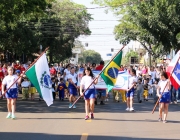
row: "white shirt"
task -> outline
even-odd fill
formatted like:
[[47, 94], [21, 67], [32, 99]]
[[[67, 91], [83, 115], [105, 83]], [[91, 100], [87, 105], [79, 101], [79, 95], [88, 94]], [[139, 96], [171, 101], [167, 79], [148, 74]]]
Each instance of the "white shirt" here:
[[153, 80], [154, 81], [156, 77], [156, 71], [151, 71], [150, 70], [149, 75], [151, 75], [151, 77]]
[[128, 79], [128, 88], [129, 88], [134, 84], [132, 83], [137, 82], [137, 78], [138, 77], [132, 76]]
[[67, 68], [66, 70], [65, 68], [64, 73], [66, 73], [65, 78], [66, 81], [68, 76], [70, 73], [70, 72]]
[[160, 71], [156, 71], [156, 78], [160, 78]]
[[141, 72], [140, 70], [136, 70], [136, 76], [140, 76], [138, 75], [142, 73]]
[[76, 73], [72, 74], [70, 73], [67, 77], [67, 79], [73, 79], [71, 80], [75, 83], [77, 83], [77, 74]]
[[85, 88], [83, 89], [87, 89], [88, 87], [90, 88], [88, 89], [93, 89], [94, 88], [94, 84], [93, 83], [90, 87], [88, 86], [93, 82], [93, 78], [90, 76], [85, 75], [85, 76], [82, 77], [80, 85], [81, 85]]
[[30, 86], [30, 82], [28, 81], [23, 81], [21, 84], [22, 89], [24, 87], [29, 87]]
[[[166, 85], [167, 83], [168, 81], [169, 80], [162, 81], [164, 80], [160, 80], [158, 84], [158, 85], [160, 88], [160, 92], [163, 92], [163, 89], [164, 90], [165, 93], [166, 92], [170, 91], [167, 89], [169, 89], [167, 84], [167, 86]], [[164, 89], [164, 88], [166, 89], [165, 90]], [[166, 87], [166, 88], [165, 87], [166, 86]]]
[[[7, 86], [5, 87], [8, 89], [18, 78], [18, 76], [16, 75], [11, 75], [13, 76], [8, 75], [3, 79], [2, 84]], [[10, 88], [17, 88], [17, 85], [15, 84]], [[17, 83], [17, 82], [16, 81], [16, 83]]]

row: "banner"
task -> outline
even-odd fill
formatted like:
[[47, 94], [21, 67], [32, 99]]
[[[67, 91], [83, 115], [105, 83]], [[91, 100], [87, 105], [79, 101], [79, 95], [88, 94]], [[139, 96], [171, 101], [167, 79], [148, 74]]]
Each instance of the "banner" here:
[[[121, 72], [118, 72], [118, 75], [116, 83], [113, 89], [120, 90], [120, 89], [127, 90], [128, 88], [128, 81], [130, 80], [128, 80], [130, 76], [127, 72], [123, 71], [119, 71]], [[95, 85], [96, 89], [107, 89], [107, 86], [103, 79], [102, 80], [101, 75], [98, 80], [98, 83]], [[81, 78], [82, 80], [83, 72], [84, 70], [82, 69], [81, 68], [78, 72], [78, 86], [80, 86]], [[92, 71], [95, 77], [99, 76], [97, 75], [102, 71], [98, 71], [94, 70]]]

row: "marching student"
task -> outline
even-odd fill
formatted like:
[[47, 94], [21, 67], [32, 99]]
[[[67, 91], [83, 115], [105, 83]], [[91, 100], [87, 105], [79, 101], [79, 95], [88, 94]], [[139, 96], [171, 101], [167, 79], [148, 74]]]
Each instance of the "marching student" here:
[[[69, 99], [70, 105], [69, 103], [69, 108], [71, 108], [72, 104], [76, 99], [77, 93], [77, 74], [75, 73], [75, 69], [73, 66], [70, 71], [70, 73], [67, 77], [69, 83], [68, 88], [70, 96]], [[75, 104], [73, 107], [74, 108], [76, 108]]]
[[126, 94], [127, 100], [127, 106], [126, 111], [134, 111], [133, 105], [133, 101], [135, 89], [134, 87], [136, 86], [137, 81], [136, 74], [136, 70], [132, 69], [131, 71], [130, 69], [130, 74], [131, 76], [128, 80], [128, 89]]
[[[14, 82], [18, 79], [18, 76], [16, 75], [14, 75], [14, 71], [13, 67], [9, 66], [7, 70], [8, 74], [3, 80], [2, 83], [2, 94], [4, 94], [6, 95], [7, 100], [7, 104], [8, 114], [6, 118], [10, 118], [15, 119], [15, 112], [16, 104], [16, 100], [18, 96], [17, 84], [15, 83], [12, 87], [10, 87]], [[22, 77], [21, 76], [17, 82], [20, 86], [21, 82]], [[6, 87], [6, 89], [10, 88], [5, 94], [5, 87]]]
[[[167, 73], [163, 71], [162, 73], [161, 71], [160, 79], [161, 79], [158, 84], [157, 91], [157, 97], [158, 95], [160, 99], [159, 102], [160, 103], [159, 106], [160, 104], [159, 109], [159, 121], [162, 121], [163, 119], [163, 123], [164, 123], [168, 122], [166, 121], [168, 112], [168, 108], [170, 101], [170, 95], [169, 91], [171, 87], [170, 84], [170, 83], [168, 79]], [[162, 112], [164, 109], [164, 116], [162, 119]]]
[[[91, 86], [90, 85], [93, 81], [95, 77], [94, 76], [92, 72], [90, 67], [85, 67], [83, 74], [83, 76], [81, 80], [80, 87], [80, 94], [82, 97], [83, 95], [85, 100], [85, 111], [86, 113], [85, 120], [89, 119], [89, 112], [91, 112], [91, 119], [94, 119], [94, 104], [96, 92], [95, 87], [94, 85], [97, 84], [99, 76], [98, 78], [97, 76], [97, 78]], [[84, 94], [84, 95], [83, 94], [83, 88], [85, 91], [89, 86], [89, 88]]]

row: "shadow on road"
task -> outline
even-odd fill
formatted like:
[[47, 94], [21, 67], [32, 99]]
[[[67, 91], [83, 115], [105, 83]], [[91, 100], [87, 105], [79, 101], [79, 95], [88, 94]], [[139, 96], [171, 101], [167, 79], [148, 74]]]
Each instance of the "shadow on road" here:
[[[0, 139], [3, 140], [14, 140], [14, 138], [18, 139], [19, 140], [81, 140], [81, 135], [59, 135], [61, 134], [57, 135], [48, 134], [38, 133], [18, 133], [4, 132], [0, 132]], [[129, 137], [125, 137], [121, 136], [123, 137], [107, 136], [88, 136], [87, 140], [174, 140], [172, 139], [167, 139], [151, 138], [139, 138]]]
[[[34, 101], [29, 100], [27, 101], [23, 101], [20, 99], [18, 99], [17, 104], [17, 112], [24, 113], [66, 113], [73, 112], [84, 113], [84, 100], [80, 99], [77, 104], [77, 108], [75, 109], [70, 109], [68, 108], [69, 104], [68, 100], [63, 101], [55, 100], [53, 104], [49, 108], [44, 101], [38, 101], [38, 99], [37, 99]], [[112, 99], [108, 102], [105, 102], [105, 105], [101, 105], [99, 104], [95, 106], [95, 111], [96, 113], [100, 112], [121, 113], [128, 113], [124, 110], [126, 109], [126, 103], [121, 103], [123, 102], [117, 103], [119, 102], [113, 102]], [[135, 98], [134, 109], [135, 107], [135, 112], [141, 113], [148, 112], [152, 113], [151, 112], [154, 106], [153, 102], [152, 100], [146, 101], [142, 103], [137, 103], [136, 99]], [[4, 100], [0, 100], [0, 112], [7, 112], [6, 102], [5, 98]], [[169, 110], [170, 112], [179, 111], [180, 107], [180, 104], [176, 104], [178, 105], [170, 105]], [[156, 110], [157, 112], [158, 108], [158, 106]], [[129, 113], [131, 113], [130, 111]]]

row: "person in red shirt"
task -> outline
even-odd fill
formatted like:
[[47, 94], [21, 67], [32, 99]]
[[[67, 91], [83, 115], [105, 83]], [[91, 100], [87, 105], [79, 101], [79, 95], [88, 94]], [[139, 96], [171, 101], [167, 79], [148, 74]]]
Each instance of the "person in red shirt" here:
[[[98, 93], [100, 98], [101, 102], [100, 100], [100, 105], [104, 105], [104, 101], [106, 97], [106, 89], [97, 89], [96, 92], [97, 90], [97, 95]], [[100, 65], [97, 66], [96, 69], [97, 70], [101, 71], [103, 69], [104, 65], [104, 61], [100, 61]], [[97, 104], [97, 98], [95, 101], [95, 104]]]
[[3, 79], [4, 77], [3, 69], [2, 68], [2, 64], [0, 64], [0, 79]]
[[7, 72], [7, 65], [5, 63], [2, 68], [2, 70], [5, 77], [8, 73]]
[[123, 65], [121, 65], [119, 71], [124, 71], [124, 69]]
[[23, 64], [21, 64], [21, 72], [25, 71], [25, 66], [24, 68]]
[[18, 60], [17, 59], [15, 66], [14, 64], [14, 69], [17, 70], [21, 70], [21, 66]]
[[104, 61], [100, 61], [100, 66], [99, 64], [96, 68], [96, 70], [100, 70], [101, 71], [103, 69], [104, 65]]
[[56, 69], [52, 66], [54, 65], [51, 65], [50, 72], [51, 75], [55, 76], [56, 74]]

